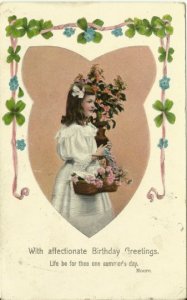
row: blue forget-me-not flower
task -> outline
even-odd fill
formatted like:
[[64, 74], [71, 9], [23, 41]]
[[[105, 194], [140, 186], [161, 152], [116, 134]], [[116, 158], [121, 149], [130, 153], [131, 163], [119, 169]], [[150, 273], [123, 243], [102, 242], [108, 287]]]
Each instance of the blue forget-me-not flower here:
[[163, 91], [164, 90], [165, 90], [169, 88], [169, 84], [170, 78], [169, 78], [166, 76], [165, 76], [159, 81], [159, 85]]
[[111, 31], [111, 32], [114, 36], [118, 37], [123, 35], [122, 28], [117, 28]]
[[25, 141], [23, 140], [25, 139], [20, 139], [22, 140], [16, 140], [16, 148], [19, 150], [23, 151], [25, 149], [26, 145]]
[[63, 34], [68, 37], [70, 37], [75, 33], [75, 29], [74, 29], [70, 27], [66, 27], [64, 30]]
[[87, 42], [89, 42], [93, 40], [95, 34], [95, 30], [92, 28], [88, 28], [84, 33], [84, 38], [85, 38]]
[[167, 148], [168, 146], [168, 140], [166, 139], [161, 138], [159, 141], [158, 147], [161, 149], [163, 148]]
[[18, 80], [16, 75], [14, 76], [10, 79], [9, 85], [10, 87], [11, 92], [12, 91], [16, 91], [19, 86]]

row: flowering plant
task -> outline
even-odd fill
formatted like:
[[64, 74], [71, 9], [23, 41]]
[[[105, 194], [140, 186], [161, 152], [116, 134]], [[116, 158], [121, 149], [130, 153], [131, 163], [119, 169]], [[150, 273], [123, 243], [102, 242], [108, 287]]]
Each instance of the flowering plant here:
[[88, 73], [85, 79], [81, 73], [75, 78], [73, 86], [77, 85], [84, 88], [85, 92], [92, 91], [96, 96], [96, 102], [95, 104], [96, 108], [95, 115], [91, 118], [91, 122], [97, 127], [105, 127], [108, 129], [115, 127], [116, 123], [114, 119], [114, 115], [124, 110], [123, 103], [126, 99], [125, 91], [126, 85], [122, 79], [119, 75], [114, 79], [114, 84], [110, 83], [110, 84], [106, 83], [103, 74], [103, 70], [97, 65], [93, 65]]
[[114, 115], [119, 113], [124, 110], [123, 102], [126, 101], [126, 97], [125, 93], [126, 85], [122, 79], [119, 75], [114, 79], [114, 83], [106, 83], [103, 74], [103, 70], [97, 65], [93, 65], [90, 71], [87, 76], [88, 80], [87, 79], [87, 84], [91, 85], [93, 90], [95, 91], [96, 97], [96, 103], [95, 105], [97, 109], [95, 116], [92, 120], [93, 124], [97, 127], [101, 126], [110, 129], [112, 124], [112, 128], [114, 128], [116, 124], [115, 120], [113, 119]]

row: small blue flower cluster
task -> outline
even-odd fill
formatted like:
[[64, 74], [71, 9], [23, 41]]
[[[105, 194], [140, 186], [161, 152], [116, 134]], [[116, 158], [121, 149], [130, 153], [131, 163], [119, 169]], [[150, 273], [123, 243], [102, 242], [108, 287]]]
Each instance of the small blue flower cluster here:
[[25, 141], [23, 140], [25, 139], [20, 139], [22, 140], [16, 140], [16, 148], [19, 150], [23, 151], [25, 149], [26, 145]]
[[71, 37], [75, 32], [75, 29], [74, 29], [70, 27], [66, 27], [64, 30], [63, 34], [67, 37]]
[[87, 29], [84, 33], [84, 37], [88, 43], [89, 42], [92, 41], [95, 35], [95, 30], [92, 28], [87, 28]]
[[111, 31], [111, 32], [114, 36], [118, 37], [123, 35], [122, 28], [117, 28]]
[[161, 149], [169, 147], [168, 146], [168, 140], [166, 139], [161, 138], [159, 141], [158, 147]]
[[117, 171], [117, 167], [116, 162], [114, 157], [111, 153], [110, 149], [106, 148], [104, 150], [104, 155], [108, 161], [109, 164], [113, 169], [115, 173]]
[[16, 75], [14, 76], [10, 79], [9, 86], [11, 91], [16, 91], [19, 86], [18, 80]]
[[163, 91], [164, 90], [165, 90], [169, 88], [169, 84], [170, 78], [169, 78], [166, 76], [165, 76], [159, 81], [159, 85]]

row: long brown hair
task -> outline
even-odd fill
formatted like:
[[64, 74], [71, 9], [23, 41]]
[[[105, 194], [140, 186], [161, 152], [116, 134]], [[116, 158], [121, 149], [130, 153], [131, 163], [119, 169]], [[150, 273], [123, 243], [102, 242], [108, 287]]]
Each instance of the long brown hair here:
[[[71, 125], [72, 123], [76, 123], [80, 125], [83, 125], [86, 119], [82, 106], [82, 103], [86, 95], [95, 95], [94, 91], [92, 90], [86, 90], [83, 98], [78, 98], [78, 96], [73, 96], [72, 93], [72, 89], [70, 89], [70, 90], [67, 97], [66, 108], [66, 115], [61, 117], [61, 123], [66, 125], [67, 126]], [[83, 86], [79, 86], [79, 89], [80, 87], [82, 91]], [[77, 83], [76, 85], [78, 86]]]

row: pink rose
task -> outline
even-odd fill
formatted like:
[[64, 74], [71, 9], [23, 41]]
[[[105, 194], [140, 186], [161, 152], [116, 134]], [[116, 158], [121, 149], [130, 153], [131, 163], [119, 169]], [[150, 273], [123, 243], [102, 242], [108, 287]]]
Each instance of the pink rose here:
[[103, 181], [101, 180], [97, 180], [96, 179], [95, 184], [97, 188], [101, 188], [103, 185]]
[[101, 175], [105, 174], [105, 169], [102, 167], [101, 167], [97, 170], [99, 172], [97, 173]]
[[109, 185], [113, 183], [114, 182], [114, 178], [112, 177], [107, 177], [106, 182], [107, 180], [107, 184], [109, 184]]
[[109, 172], [113, 169], [112, 168], [111, 166], [107, 166], [106, 169], [107, 172]]

